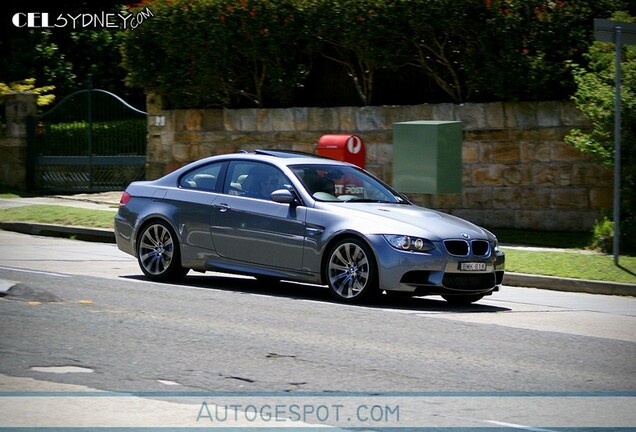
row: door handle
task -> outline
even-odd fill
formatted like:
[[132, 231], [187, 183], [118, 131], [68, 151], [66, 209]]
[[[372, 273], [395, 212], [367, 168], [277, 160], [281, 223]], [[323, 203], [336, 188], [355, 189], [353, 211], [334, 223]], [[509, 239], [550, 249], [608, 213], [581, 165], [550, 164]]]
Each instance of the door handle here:
[[227, 204], [223, 203], [216, 205], [215, 206], [219, 211], [223, 213], [226, 212], [232, 208]]

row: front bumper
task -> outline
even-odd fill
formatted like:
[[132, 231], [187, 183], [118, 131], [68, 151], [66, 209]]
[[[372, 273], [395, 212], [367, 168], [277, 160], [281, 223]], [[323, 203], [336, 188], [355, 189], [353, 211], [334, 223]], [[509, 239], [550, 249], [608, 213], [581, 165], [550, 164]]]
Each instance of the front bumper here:
[[[450, 255], [442, 242], [434, 242], [436, 248], [428, 253], [420, 253], [397, 250], [390, 246], [382, 236], [372, 236], [369, 238], [376, 253], [379, 277], [379, 284], [381, 290], [411, 293], [415, 295], [474, 294], [488, 294], [497, 290], [503, 279], [505, 264], [505, 255], [491, 244], [487, 254], [478, 256], [468, 253], [462, 256]], [[486, 268], [476, 271], [461, 271], [461, 263], [483, 263]]]

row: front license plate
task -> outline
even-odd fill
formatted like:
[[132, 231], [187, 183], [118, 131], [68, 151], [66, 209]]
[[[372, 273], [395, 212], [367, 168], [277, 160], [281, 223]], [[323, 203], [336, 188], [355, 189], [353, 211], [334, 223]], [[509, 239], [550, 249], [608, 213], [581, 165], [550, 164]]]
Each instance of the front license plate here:
[[459, 266], [460, 271], [485, 271], [487, 267], [486, 263], [474, 262], [462, 262], [464, 263], [460, 263], [460, 268]]

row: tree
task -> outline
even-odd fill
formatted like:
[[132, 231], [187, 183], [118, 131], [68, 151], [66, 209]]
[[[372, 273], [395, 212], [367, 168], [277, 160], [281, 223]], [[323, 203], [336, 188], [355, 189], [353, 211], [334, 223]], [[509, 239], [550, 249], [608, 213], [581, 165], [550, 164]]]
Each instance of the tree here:
[[[592, 155], [605, 165], [612, 165], [614, 161], [614, 115], [615, 93], [615, 44], [595, 42], [585, 56], [589, 63], [586, 69], [573, 63], [572, 67], [577, 88], [576, 92], [572, 98], [582, 112], [593, 124], [591, 130], [574, 130], [566, 137], [566, 141], [582, 151]], [[621, 209], [621, 244], [629, 251], [636, 252], [636, 45], [624, 46], [622, 69], [621, 102], [622, 125], [621, 130], [622, 158], [621, 192], [622, 196]], [[612, 20], [634, 22], [635, 18], [624, 13], [614, 14]]]
[[4, 95], [15, 92], [23, 92], [32, 93], [37, 95], [37, 106], [45, 106], [51, 104], [55, 99], [55, 95], [47, 94], [56, 88], [52, 86], [35, 87], [36, 80], [34, 78], [30, 78], [19, 81], [8, 83], [0, 82], [0, 103], [4, 103]]
[[[47, 1], [37, 1], [26, 4], [20, 0], [7, 0], [3, 3], [5, 24], [0, 27], [0, 81], [9, 82], [15, 81], [28, 77], [34, 77], [38, 82], [54, 85], [58, 99], [86, 86], [88, 74], [91, 74], [95, 87], [106, 89], [126, 98], [135, 97], [134, 105], [139, 105], [144, 102], [143, 92], [138, 89], [126, 88], [124, 83], [125, 71], [120, 65], [121, 61], [119, 35], [116, 28], [75, 28], [69, 25], [62, 27], [54, 27], [58, 16], [77, 16], [81, 14], [122, 13], [123, 6], [128, 0], [67, 0], [55, 2]], [[30, 12], [48, 13], [51, 28], [39, 28], [17, 27], [11, 23], [13, 14]]]
[[169, 105], [181, 107], [242, 106], [277, 106], [289, 104], [296, 88], [302, 85], [309, 66], [304, 48], [303, 19], [295, 0], [200, 0], [195, 2], [188, 0], [176, 0], [168, 2], [151, 4], [154, 17], [135, 30], [123, 32], [124, 65], [128, 71], [127, 84], [155, 91], [165, 96]]
[[308, 20], [314, 25], [316, 36], [325, 49], [320, 50], [321, 54], [330, 60], [343, 66], [353, 83], [363, 105], [369, 105], [373, 102], [374, 79], [377, 72], [382, 69], [397, 69], [409, 61], [404, 49], [405, 44], [400, 41], [403, 37], [405, 15], [410, 12], [408, 0], [324, 0], [314, 2], [313, 16]]

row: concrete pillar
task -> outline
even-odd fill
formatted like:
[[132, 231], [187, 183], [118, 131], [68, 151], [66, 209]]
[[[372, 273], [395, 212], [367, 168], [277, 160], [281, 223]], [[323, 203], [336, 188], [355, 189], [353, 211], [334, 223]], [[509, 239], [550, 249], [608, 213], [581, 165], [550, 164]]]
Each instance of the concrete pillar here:
[[12, 187], [22, 190], [26, 189], [27, 157], [27, 121], [28, 117], [33, 116], [37, 113], [37, 95], [29, 93], [11, 93], [4, 96], [5, 102], [6, 126], [6, 137], [0, 140], [0, 183]]

